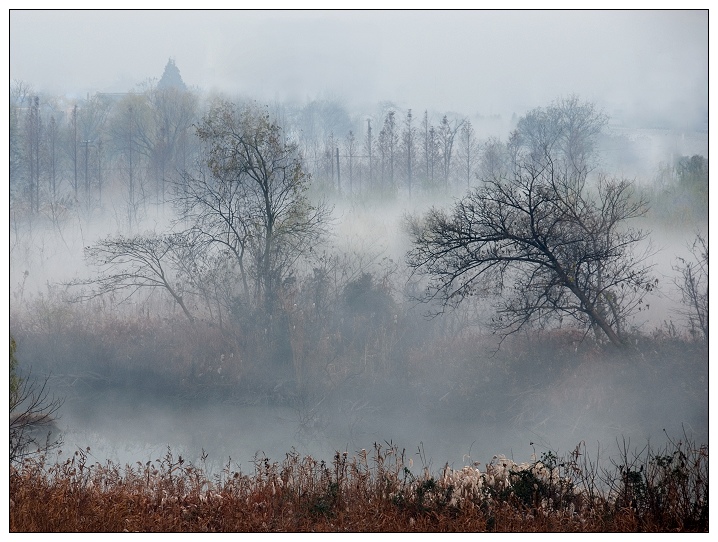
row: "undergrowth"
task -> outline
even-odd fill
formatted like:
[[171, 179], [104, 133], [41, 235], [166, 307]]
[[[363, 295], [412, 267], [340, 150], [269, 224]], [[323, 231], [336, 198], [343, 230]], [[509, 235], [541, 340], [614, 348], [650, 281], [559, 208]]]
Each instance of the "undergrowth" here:
[[15, 532], [293, 532], [318, 531], [335, 532], [482, 531], [507, 532], [708, 532], [708, 448], [686, 440], [671, 440], [663, 449], [631, 451], [625, 441], [620, 448], [619, 460], [610, 467], [599, 467], [597, 458], [590, 458], [583, 443], [564, 458], [548, 451], [526, 463], [517, 463], [504, 456], [494, 456], [485, 466], [477, 463], [456, 470], [447, 465], [439, 473], [432, 473], [426, 465], [418, 475], [412, 471], [413, 460], [391, 443], [375, 444], [373, 451], [362, 450], [351, 456], [346, 452], [337, 452], [330, 463], [290, 451], [281, 463], [257, 455], [251, 474], [232, 469], [231, 459], [218, 474], [207, 473], [205, 453], [197, 466], [168, 450], [162, 459], [121, 467], [111, 462], [91, 464], [89, 449], [76, 451], [70, 458], [49, 465], [43, 456], [30, 457], [10, 472], [10, 531]]

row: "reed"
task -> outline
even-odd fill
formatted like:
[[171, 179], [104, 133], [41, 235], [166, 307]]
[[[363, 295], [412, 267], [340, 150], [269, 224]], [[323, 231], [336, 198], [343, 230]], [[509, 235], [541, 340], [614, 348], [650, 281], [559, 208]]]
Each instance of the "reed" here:
[[376, 444], [372, 451], [337, 452], [329, 462], [291, 452], [280, 463], [257, 455], [251, 474], [232, 469], [231, 461], [216, 475], [207, 474], [205, 453], [197, 466], [173, 455], [169, 447], [164, 457], [133, 465], [89, 463], [89, 449], [76, 451], [70, 458], [48, 465], [44, 456], [29, 457], [10, 473], [10, 532], [487, 532], [706, 532], [708, 528], [708, 448], [686, 440], [672, 441], [664, 449], [631, 452], [625, 444], [612, 468], [599, 468], [582, 444], [564, 458], [548, 452], [523, 464], [502, 456], [496, 456], [486, 465], [475, 463], [456, 470], [448, 466], [434, 474], [426, 467], [414, 474], [413, 461], [392, 443]]

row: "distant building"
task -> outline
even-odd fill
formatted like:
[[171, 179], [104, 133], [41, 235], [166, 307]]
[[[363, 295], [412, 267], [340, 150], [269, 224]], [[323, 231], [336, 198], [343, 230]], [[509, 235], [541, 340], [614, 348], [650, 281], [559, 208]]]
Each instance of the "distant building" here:
[[174, 59], [170, 58], [165, 67], [164, 72], [156, 87], [159, 89], [170, 89], [187, 90], [187, 88], [181, 77], [180, 72], [175, 63]]

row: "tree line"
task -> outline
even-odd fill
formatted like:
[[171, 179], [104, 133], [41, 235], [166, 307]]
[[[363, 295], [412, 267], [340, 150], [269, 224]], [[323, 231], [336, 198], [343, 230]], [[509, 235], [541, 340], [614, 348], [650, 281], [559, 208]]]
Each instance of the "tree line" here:
[[[122, 208], [122, 224], [129, 229], [135, 228], [149, 205], [164, 205], [170, 199], [169, 186], [187, 171], [197, 170], [201, 161], [201, 142], [195, 128], [212, 108], [215, 98], [184, 87], [162, 85], [150, 80], [129, 93], [98, 93], [79, 99], [41, 95], [26, 82], [12, 81], [10, 96], [10, 193], [12, 210], [20, 214], [48, 216], [54, 220], [73, 209], [92, 217], [109, 205]], [[296, 144], [314, 189], [339, 196], [387, 197], [403, 190], [411, 194], [421, 192], [453, 193], [474, 185], [481, 163], [492, 160], [492, 142], [480, 142], [470, 119], [454, 114], [445, 114], [436, 122], [427, 110], [420, 114], [384, 103], [379, 113], [352, 117], [343, 105], [333, 100], [316, 100], [303, 104], [276, 104], [268, 109], [272, 120], [282, 126], [283, 136]]]
[[[11, 209], [31, 215], [47, 209], [55, 218], [63, 205], [92, 208], [102, 204], [103, 190], [122, 202], [128, 235], [112, 236], [85, 249], [87, 261], [97, 267], [97, 275], [72, 285], [86, 287], [79, 299], [127, 290], [158, 289], [168, 294], [191, 322], [200, 314], [230, 315], [249, 311], [272, 338], [287, 334], [283, 309], [297, 284], [300, 269], [311, 269], [329, 224], [332, 209], [316, 194], [358, 194], [364, 191], [382, 196], [436, 190], [447, 193], [460, 187], [464, 195], [450, 211], [438, 208], [408, 220], [407, 230], [414, 246], [405, 259], [409, 270], [425, 291], [419, 298], [443, 310], [477, 294], [495, 300], [495, 327], [508, 335], [529, 325], [554, 326], [567, 319], [618, 346], [626, 345], [631, 316], [644, 308], [644, 297], [658, 284], [639, 249], [648, 234], [630, 224], [647, 213], [648, 205], [628, 180], [599, 173], [597, 141], [609, 118], [593, 104], [571, 95], [521, 116], [506, 142], [494, 137], [479, 144], [470, 120], [444, 117], [433, 127], [427, 111], [417, 123], [410, 108], [400, 122], [396, 108], [386, 106], [381, 124], [368, 119], [362, 141], [354, 134], [348, 114], [334, 102], [310, 103], [300, 109], [213, 98], [202, 104], [197, 93], [183, 88], [149, 85], [141, 92], [119, 96], [97, 95], [71, 107], [45, 106], [23, 83], [13, 85], [11, 115]], [[145, 233], [135, 231], [144, 207], [152, 201], [170, 206], [175, 219], [169, 231]], [[700, 158], [678, 161], [681, 176], [692, 179], [707, 169]], [[342, 127], [349, 129], [342, 144], [333, 134]]]

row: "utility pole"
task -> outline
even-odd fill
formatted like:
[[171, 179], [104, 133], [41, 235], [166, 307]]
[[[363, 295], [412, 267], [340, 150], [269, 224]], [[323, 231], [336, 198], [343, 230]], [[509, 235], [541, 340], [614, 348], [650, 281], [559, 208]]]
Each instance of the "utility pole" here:
[[89, 162], [89, 149], [91, 142], [90, 140], [84, 140], [79, 143], [85, 147], [85, 186], [87, 202], [87, 209], [90, 210], [90, 187], [88, 166]]
[[102, 192], [101, 169], [102, 140], [103, 139], [99, 139], [97, 146], [97, 162], [98, 172], [97, 170], [98, 176], [98, 192], [99, 206], [101, 210], [102, 204], [102, 199], [101, 201]]
[[39, 96], [34, 97], [35, 120], [33, 128], [35, 133], [33, 138], [36, 140], [35, 149], [35, 173], [36, 177], [35, 188], [35, 211], [39, 213], [40, 185], [40, 151], [41, 129], [41, 125], [39, 105]]
[[339, 154], [339, 149], [337, 146], [336, 151], [336, 155], [337, 175], [337, 181], [338, 193], [341, 195], [340, 171]]
[[372, 137], [371, 120], [367, 119], [368, 128], [367, 131], [367, 146], [369, 161], [369, 190], [371, 190], [373, 185], [372, 180]]
[[78, 188], [77, 165], [77, 105], [75, 104], [73, 108], [72, 118], [73, 130], [74, 134], [73, 141], [73, 155], [74, 177], [74, 183], [73, 185], [74, 189], [75, 201], [79, 200], [78, 199]]

